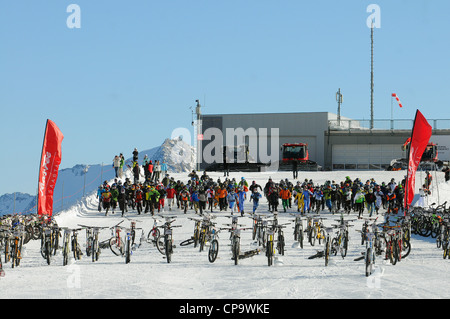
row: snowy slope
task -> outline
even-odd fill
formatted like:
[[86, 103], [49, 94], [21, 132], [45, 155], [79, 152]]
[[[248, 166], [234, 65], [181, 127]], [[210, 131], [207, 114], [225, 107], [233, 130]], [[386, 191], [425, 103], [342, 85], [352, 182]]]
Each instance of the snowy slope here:
[[[220, 299], [226, 298], [237, 299], [370, 298], [450, 298], [450, 288], [445, 280], [450, 274], [449, 260], [443, 260], [441, 250], [437, 249], [432, 239], [413, 236], [412, 249], [410, 256], [393, 266], [378, 258], [375, 273], [366, 279], [362, 261], [352, 261], [363, 252], [359, 235], [355, 230], [360, 229], [362, 222], [357, 220], [350, 233], [351, 239], [348, 255], [344, 260], [340, 256], [332, 257], [329, 265], [325, 268], [323, 259], [307, 259], [324, 247], [306, 244], [303, 250], [293, 245], [292, 226], [287, 226], [285, 233], [287, 243], [285, 256], [278, 258], [273, 267], [268, 267], [264, 253], [241, 261], [236, 267], [231, 259], [228, 233], [221, 232], [219, 256], [215, 263], [209, 263], [206, 251], [200, 253], [194, 246], [180, 247], [179, 243], [192, 235], [194, 223], [187, 218], [195, 216], [191, 210], [185, 215], [176, 209], [161, 215], [176, 215], [178, 220], [174, 223], [183, 227], [174, 229], [175, 250], [170, 265], [152, 245], [146, 243], [133, 253], [130, 264], [125, 264], [124, 258], [113, 255], [110, 250], [103, 250], [98, 262], [94, 263], [86, 257], [67, 266], [62, 266], [62, 255], [53, 257], [52, 265], [48, 266], [40, 255], [38, 241], [30, 242], [26, 248], [26, 254], [19, 268], [11, 269], [10, 264], [5, 265], [6, 276], [0, 279], [0, 298], [141, 298], [164, 299], [170, 298], [189, 299], [205, 298]], [[111, 226], [124, 219], [117, 214], [105, 216], [96, 210], [97, 200], [94, 195], [89, 195], [75, 206], [60, 213], [56, 218], [60, 226], [74, 227], [79, 224]], [[398, 181], [402, 179], [404, 172], [377, 172], [300, 172], [299, 181], [307, 178], [319, 183], [329, 180], [341, 181], [348, 175], [353, 179], [357, 177], [364, 181], [372, 177], [378, 182], [388, 182], [393, 177]], [[230, 176], [239, 179], [244, 175], [250, 183], [253, 179], [263, 186], [269, 177], [278, 180], [292, 177], [288, 172], [274, 173], [237, 173]], [[134, 212], [129, 212], [127, 218], [136, 220], [146, 236], [154, 220], [147, 214], [139, 216]], [[450, 184], [443, 182], [443, 174], [439, 173], [435, 178], [439, 183], [439, 202], [450, 201]], [[242, 251], [255, 249], [250, 231], [244, 231], [241, 239]], [[225, 212], [215, 212], [217, 222], [222, 225], [231, 221]], [[326, 226], [334, 223], [335, 216], [323, 211]], [[293, 217], [286, 213], [280, 213], [280, 223], [289, 222]], [[429, 201], [438, 202], [437, 183], [434, 183], [433, 194]], [[269, 214], [264, 198], [258, 212]], [[187, 180], [187, 173], [174, 174], [176, 179]], [[239, 222], [251, 226], [251, 218], [240, 218]], [[109, 230], [101, 232], [101, 239], [110, 238]], [[215, 180], [222, 176], [218, 173], [211, 173]], [[79, 238], [83, 244], [85, 236], [83, 232]], [[249, 202], [246, 210], [252, 209]], [[130, 220], [125, 220], [124, 224], [129, 224]]]
[[[105, 180], [109, 180], [115, 178], [115, 172], [112, 163], [114, 156], [120, 153], [111, 155], [111, 162], [102, 164], [87, 165], [85, 164], [78, 164], [73, 167], [59, 170], [57, 182], [55, 187], [54, 198], [54, 212], [58, 212], [62, 210], [70, 207], [82, 199], [83, 195], [86, 195], [97, 190], [98, 186]], [[166, 161], [169, 172], [187, 172], [193, 170], [194, 154], [192, 146], [179, 139], [166, 139], [160, 146], [145, 150], [139, 151], [138, 162], [141, 164], [145, 155], [153, 161], [158, 160], [161, 162]], [[36, 197], [32, 195], [20, 193], [16, 193], [16, 213], [36, 213]], [[0, 197], [0, 215], [8, 214], [12, 214], [14, 210], [14, 194], [6, 194]], [[131, 157], [125, 160], [126, 164], [131, 165]], [[125, 158], [133, 152], [124, 153]]]

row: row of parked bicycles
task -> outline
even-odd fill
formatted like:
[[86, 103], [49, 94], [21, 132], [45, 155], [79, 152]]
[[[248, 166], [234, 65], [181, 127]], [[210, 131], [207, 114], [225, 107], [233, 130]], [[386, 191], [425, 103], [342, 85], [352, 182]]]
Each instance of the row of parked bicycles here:
[[450, 259], [450, 206], [446, 208], [447, 202], [442, 203], [444, 204], [438, 205], [434, 203], [427, 208], [415, 207], [411, 212], [411, 229], [412, 233], [425, 237], [430, 237], [435, 239], [437, 248], [442, 250], [443, 258], [446, 259], [446, 258]]
[[[24, 254], [26, 244], [31, 240], [40, 240], [40, 253], [49, 266], [59, 250], [62, 255], [63, 266], [68, 265], [71, 254], [74, 260], [79, 260], [85, 254], [94, 262], [98, 261], [102, 249], [110, 249], [115, 255], [124, 257], [126, 263], [130, 262], [133, 251], [141, 246], [142, 242], [146, 240], [154, 245], [158, 242], [163, 243], [157, 246], [159, 251], [167, 257], [169, 263], [171, 258], [173, 241], [170, 235], [172, 227], [178, 227], [170, 225], [174, 220], [169, 218], [161, 225], [157, 226], [155, 221], [155, 225], [145, 238], [144, 229], [137, 227], [137, 221], [128, 219], [130, 223], [128, 227], [123, 226], [124, 220], [111, 227], [104, 227], [84, 225], [79, 225], [75, 228], [63, 227], [59, 226], [54, 218], [41, 218], [35, 215], [4, 216], [0, 221], [0, 277], [5, 275], [3, 264], [11, 262], [12, 268], [19, 266]], [[109, 239], [100, 241], [99, 236], [100, 232], [108, 228], [111, 234]], [[79, 236], [80, 231], [85, 231], [85, 244], [80, 243]], [[165, 230], [161, 233], [159, 229]]]

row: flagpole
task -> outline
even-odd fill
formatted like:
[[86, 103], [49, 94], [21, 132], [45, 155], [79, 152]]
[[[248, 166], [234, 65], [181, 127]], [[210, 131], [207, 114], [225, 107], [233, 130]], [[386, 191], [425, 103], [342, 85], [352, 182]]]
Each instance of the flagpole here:
[[391, 130], [395, 129], [394, 128], [393, 113], [393, 97], [391, 93]]
[[[404, 212], [404, 216], [406, 216], [406, 212], [409, 211], [408, 202], [408, 194], [410, 190], [409, 189], [409, 168], [410, 156], [411, 152], [409, 147], [408, 153], [407, 160], [408, 165], [406, 178], [405, 183], [405, 200], [404, 207], [405, 211]], [[418, 110], [416, 110], [416, 112], [415, 116], [411, 133], [410, 137], [411, 139], [411, 144], [412, 142], [412, 141], [414, 129], [415, 124], [418, 112]]]
[[49, 119], [47, 119], [45, 128], [44, 132], [44, 136], [43, 138], [41, 154], [40, 159], [38, 174], [38, 183], [37, 196], [36, 201], [37, 213], [39, 216], [39, 191], [40, 175], [40, 171], [42, 167], [42, 159], [44, 148], [44, 144], [46, 139], [48, 124]]

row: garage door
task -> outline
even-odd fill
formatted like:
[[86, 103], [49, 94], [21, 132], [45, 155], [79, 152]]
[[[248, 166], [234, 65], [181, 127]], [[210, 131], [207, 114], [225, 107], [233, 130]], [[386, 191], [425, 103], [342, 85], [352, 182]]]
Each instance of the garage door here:
[[364, 145], [333, 145], [332, 150], [332, 161], [334, 170], [342, 169], [367, 170], [386, 169], [393, 159], [401, 158], [405, 158], [406, 152], [402, 151], [398, 144], [368, 144]]

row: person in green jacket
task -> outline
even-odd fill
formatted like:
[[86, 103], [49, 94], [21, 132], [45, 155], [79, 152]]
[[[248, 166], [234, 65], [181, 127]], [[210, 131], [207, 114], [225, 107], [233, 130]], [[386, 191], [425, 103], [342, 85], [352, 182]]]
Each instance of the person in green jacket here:
[[112, 185], [111, 190], [111, 204], [112, 212], [114, 215], [114, 211], [117, 206], [119, 194], [119, 192], [116, 185]]
[[363, 188], [361, 187], [356, 193], [354, 198], [355, 208], [358, 213], [359, 213], [358, 218], [361, 218], [361, 214], [363, 213], [364, 209], [365, 197], [365, 193]]

